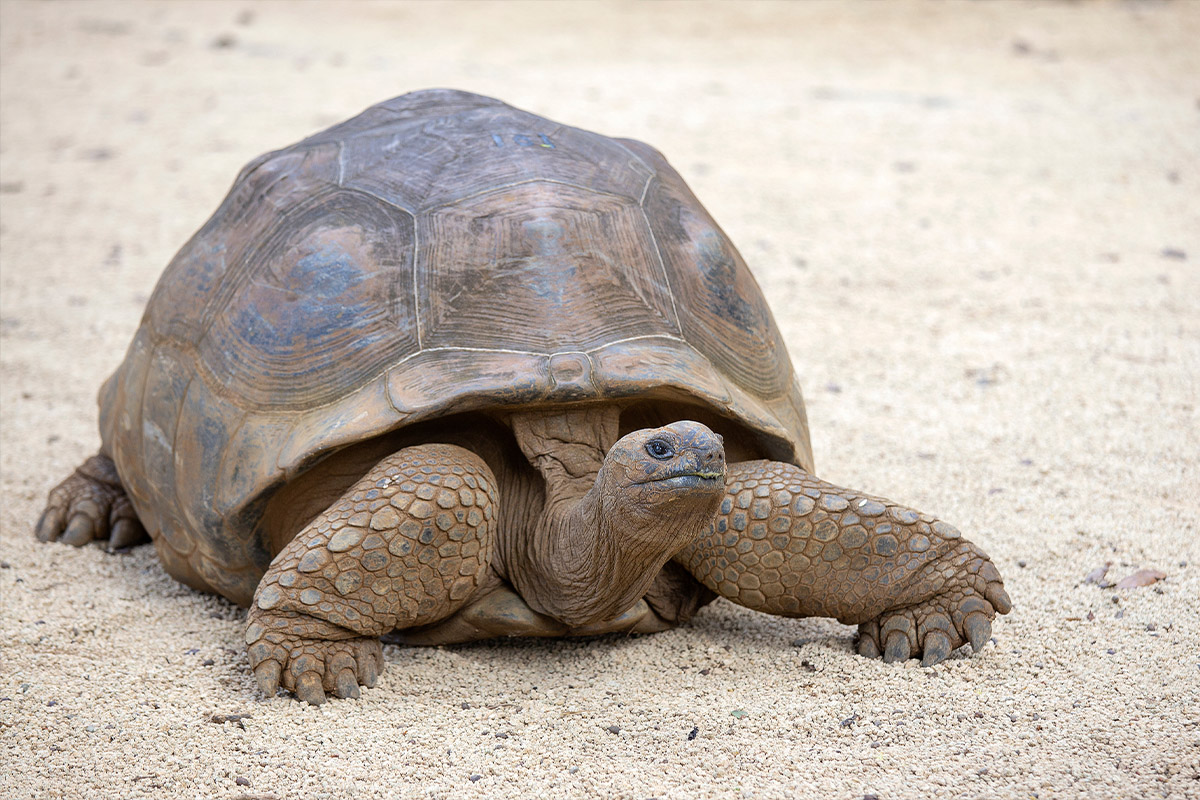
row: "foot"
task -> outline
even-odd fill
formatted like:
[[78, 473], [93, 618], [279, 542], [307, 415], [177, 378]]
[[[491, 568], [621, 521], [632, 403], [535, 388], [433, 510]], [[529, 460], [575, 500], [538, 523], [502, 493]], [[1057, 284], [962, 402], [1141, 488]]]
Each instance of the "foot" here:
[[251, 665], [260, 689], [272, 698], [280, 687], [295, 694], [297, 699], [315, 705], [325, 702], [327, 693], [341, 698], [360, 697], [359, 685], [373, 687], [384, 666], [380, 641], [375, 637], [366, 637], [324, 621], [293, 612], [270, 612], [254, 607], [249, 611], [246, 638]]
[[452, 445], [428, 444], [407, 448], [382, 460], [331, 506], [314, 519], [278, 553], [259, 583], [247, 619], [246, 637], [251, 663], [262, 690], [272, 696], [280, 686], [313, 705], [325, 701], [327, 691], [339, 697], [357, 697], [359, 684], [371, 686], [383, 665], [378, 637], [393, 630], [433, 624], [453, 614], [473, 597], [488, 573], [497, 506], [497, 486], [488, 465], [472, 452]]
[[934, 593], [929, 599], [907, 606], [893, 609], [859, 625], [858, 652], [865, 657], [882, 657], [886, 664], [921, 657], [921, 666], [932, 666], [944, 660], [959, 646], [970, 643], [973, 652], [978, 652], [991, 636], [991, 620], [998, 614], [1007, 614], [1012, 608], [998, 571], [987, 556], [970, 543], [963, 541], [956, 550], [930, 566], [916, 580]]
[[94, 540], [108, 539], [107, 548], [112, 551], [133, 546], [149, 540], [125, 492], [112, 460], [102, 454], [88, 459], [67, 478], [50, 492], [47, 504], [36, 527], [36, 536], [41, 542], [58, 541], [76, 546], [82, 546]]

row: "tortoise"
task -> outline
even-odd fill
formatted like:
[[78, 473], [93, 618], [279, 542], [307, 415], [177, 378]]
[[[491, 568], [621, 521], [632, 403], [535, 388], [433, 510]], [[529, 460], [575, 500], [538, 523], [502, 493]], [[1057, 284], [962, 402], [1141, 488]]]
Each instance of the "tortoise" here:
[[111, 550], [151, 539], [168, 574], [248, 608], [245, 640], [258, 685], [270, 696], [281, 687], [309, 703], [358, 695], [383, 669], [381, 635], [412, 644], [443, 644], [506, 636], [550, 637], [653, 632], [681, 625], [717, 596], [772, 615], [833, 617], [858, 628], [857, 653], [891, 662], [917, 657], [930, 666], [966, 643], [978, 651], [1011, 603], [994, 563], [950, 524], [879, 497], [816, 479], [805, 407], [789, 355], [760, 289], [734, 246], [659, 152], [645, 144], [568, 127], [477, 94], [434, 89], [403, 95], [245, 166], [217, 211], [175, 256], [157, 285], [123, 362], [99, 392], [101, 449], [51, 492], [36, 536], [77, 545], [107, 538]]

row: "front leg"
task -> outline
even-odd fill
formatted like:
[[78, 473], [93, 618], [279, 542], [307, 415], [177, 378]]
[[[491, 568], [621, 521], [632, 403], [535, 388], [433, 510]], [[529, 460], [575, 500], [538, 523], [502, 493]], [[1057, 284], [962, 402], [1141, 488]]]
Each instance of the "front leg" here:
[[751, 460], [730, 465], [727, 474], [727, 493], [711, 531], [676, 557], [699, 581], [730, 600], [759, 611], [793, 617], [828, 616], [859, 627], [858, 652], [890, 662], [923, 655], [922, 665], [937, 664], [959, 646], [969, 642], [976, 651], [987, 641], [995, 613], [1006, 614], [1012, 606], [999, 574], [989, 557], [948, 524], [886, 500], [831, 485], [788, 463]]
[[431, 624], [450, 616], [470, 600], [485, 579], [490, 560], [497, 499], [496, 481], [487, 465], [475, 454], [453, 445], [429, 444], [407, 448], [382, 460], [336, 502], [305, 527], [275, 558], [259, 585], [247, 617], [246, 638], [250, 662], [262, 691], [272, 697], [280, 685], [312, 704], [324, 702], [327, 690], [340, 697], [359, 696], [358, 684], [372, 686], [384, 664], [378, 637], [392, 630]]

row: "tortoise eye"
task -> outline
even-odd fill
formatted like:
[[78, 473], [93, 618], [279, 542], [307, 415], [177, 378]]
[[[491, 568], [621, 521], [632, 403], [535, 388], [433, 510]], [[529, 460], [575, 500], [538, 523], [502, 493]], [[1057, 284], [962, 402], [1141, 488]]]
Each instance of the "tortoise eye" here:
[[671, 458], [675, 455], [674, 449], [668, 441], [660, 438], [655, 438], [647, 442], [645, 446], [646, 452], [655, 459], [664, 460]]

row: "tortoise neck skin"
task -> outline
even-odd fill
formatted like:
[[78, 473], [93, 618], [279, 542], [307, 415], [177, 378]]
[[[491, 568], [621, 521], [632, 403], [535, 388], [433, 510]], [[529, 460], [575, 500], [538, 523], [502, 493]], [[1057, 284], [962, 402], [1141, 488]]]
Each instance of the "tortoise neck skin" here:
[[531, 523], [527, 535], [505, 535], [507, 577], [531, 608], [575, 628], [602, 622], [620, 615], [642, 598], [667, 560], [703, 535], [711, 525], [724, 492], [724, 456], [721, 438], [698, 422], [679, 422], [660, 428], [637, 431], [606, 447], [616, 436], [618, 411], [608, 406], [577, 410], [534, 413], [513, 417], [513, 429], [523, 452], [546, 481], [544, 510]]

